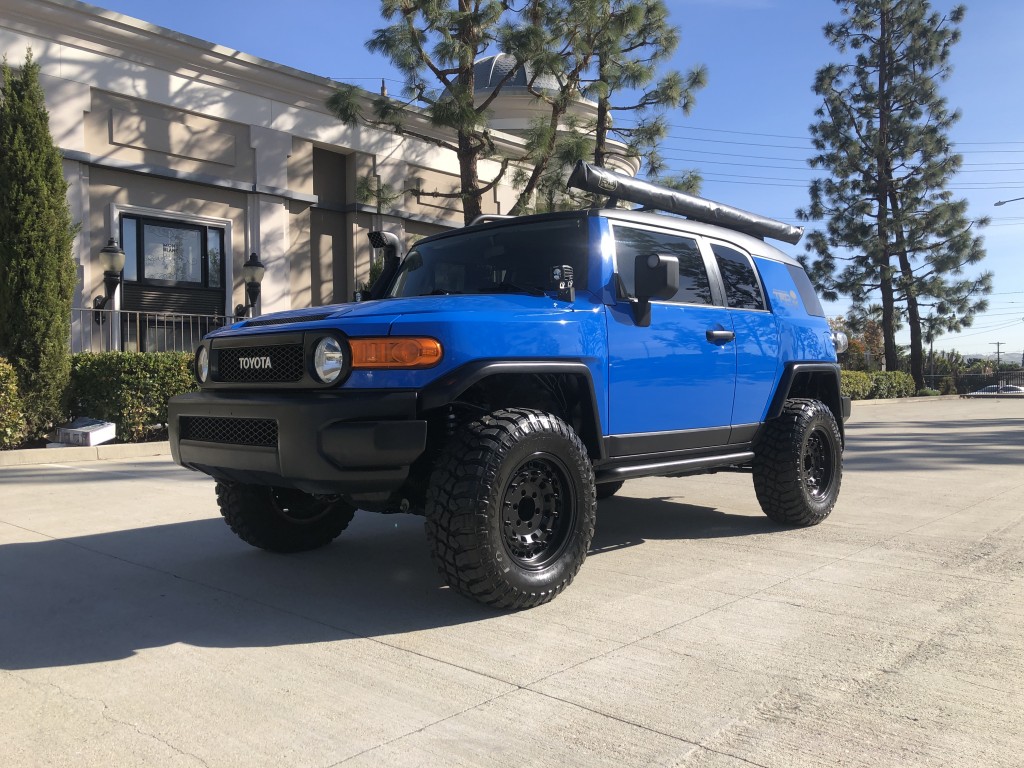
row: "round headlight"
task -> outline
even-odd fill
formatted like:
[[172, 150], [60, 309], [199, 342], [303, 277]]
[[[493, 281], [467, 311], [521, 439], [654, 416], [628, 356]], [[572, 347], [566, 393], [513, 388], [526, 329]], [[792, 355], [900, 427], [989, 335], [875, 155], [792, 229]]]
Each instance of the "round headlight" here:
[[335, 382], [343, 372], [345, 364], [345, 357], [343, 348], [340, 342], [332, 337], [325, 337], [317, 343], [314, 354], [314, 366], [317, 377], [325, 384], [330, 384]]
[[201, 385], [206, 382], [209, 376], [209, 353], [206, 346], [202, 344], [197, 351], [195, 361], [195, 373], [198, 381]]
[[849, 347], [849, 339], [846, 333], [842, 331], [834, 331], [832, 335], [835, 348], [837, 354], [842, 354], [846, 352]]

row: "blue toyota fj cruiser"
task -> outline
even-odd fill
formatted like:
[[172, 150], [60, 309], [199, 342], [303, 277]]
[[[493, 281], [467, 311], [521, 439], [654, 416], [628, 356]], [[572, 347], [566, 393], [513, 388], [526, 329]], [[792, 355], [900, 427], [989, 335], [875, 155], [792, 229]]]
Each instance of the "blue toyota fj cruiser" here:
[[385, 272], [361, 301], [248, 319], [206, 336], [195, 355], [199, 391], [171, 399], [169, 427], [174, 460], [216, 478], [219, 507], [232, 530], [251, 545], [275, 551], [300, 551], [328, 544], [346, 528], [356, 509], [423, 514], [436, 561], [448, 584], [472, 598], [502, 608], [525, 608], [549, 601], [570, 583], [586, 557], [595, 526], [596, 500], [614, 494], [628, 478], [684, 475], [727, 470], [750, 472], [764, 514], [783, 525], [807, 526], [821, 522], [832, 510], [841, 486], [844, 421], [851, 405], [841, 394], [837, 356], [846, 339], [831, 332], [808, 276], [797, 261], [764, 242], [765, 236], [796, 243], [800, 228], [581, 164], [570, 179], [570, 185], [678, 215], [613, 207], [490, 220], [420, 240], [400, 261], [396, 236], [372, 232], [372, 245], [384, 249]]

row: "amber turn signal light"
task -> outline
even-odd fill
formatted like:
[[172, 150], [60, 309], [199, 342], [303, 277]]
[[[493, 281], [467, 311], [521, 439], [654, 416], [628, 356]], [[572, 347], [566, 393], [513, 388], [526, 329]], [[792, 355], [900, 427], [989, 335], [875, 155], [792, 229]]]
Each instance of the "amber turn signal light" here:
[[349, 338], [352, 355], [352, 368], [357, 369], [401, 369], [428, 368], [438, 364], [442, 357], [442, 348], [440, 342], [430, 338], [408, 337], [382, 337], [378, 338]]

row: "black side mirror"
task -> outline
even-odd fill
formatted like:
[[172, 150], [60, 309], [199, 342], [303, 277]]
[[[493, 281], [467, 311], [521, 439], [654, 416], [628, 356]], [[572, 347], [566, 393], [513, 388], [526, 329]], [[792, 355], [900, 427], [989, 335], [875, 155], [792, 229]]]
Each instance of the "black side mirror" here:
[[637, 326], [645, 327], [650, 325], [650, 301], [656, 299], [671, 299], [679, 289], [679, 265], [677, 256], [653, 253], [636, 255], [634, 266], [635, 293], [634, 314]]

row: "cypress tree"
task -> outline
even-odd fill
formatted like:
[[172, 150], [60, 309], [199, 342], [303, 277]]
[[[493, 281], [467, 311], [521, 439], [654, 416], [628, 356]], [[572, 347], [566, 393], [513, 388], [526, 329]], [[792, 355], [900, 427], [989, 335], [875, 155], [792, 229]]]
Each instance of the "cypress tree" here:
[[70, 309], [77, 273], [72, 254], [73, 228], [66, 198], [67, 184], [63, 176], [61, 155], [50, 136], [48, 114], [39, 80], [39, 66], [28, 52], [24, 66], [12, 71], [5, 59], [0, 70], [0, 298], [0, 357], [5, 357], [15, 369], [26, 412], [29, 437], [38, 437], [65, 416], [64, 401], [70, 374]]

